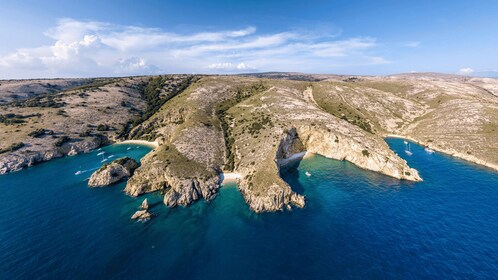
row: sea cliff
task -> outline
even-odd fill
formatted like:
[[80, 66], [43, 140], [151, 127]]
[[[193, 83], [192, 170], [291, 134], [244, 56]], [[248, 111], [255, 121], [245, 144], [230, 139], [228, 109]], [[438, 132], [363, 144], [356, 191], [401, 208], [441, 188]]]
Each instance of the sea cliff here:
[[[96, 85], [86, 86], [82, 89], [69, 89], [53, 94], [27, 98], [2, 106], [0, 131], [5, 139], [14, 122], [20, 128], [14, 138], [10, 133], [0, 156], [0, 175], [53, 158], [87, 152], [105, 144], [127, 140], [154, 143], [154, 150], [141, 160], [141, 165], [128, 180], [125, 191], [130, 197], [158, 191], [164, 194], [163, 202], [167, 207], [185, 206], [201, 199], [209, 201], [216, 197], [225, 173], [237, 174], [238, 187], [249, 207], [256, 212], [277, 211], [294, 207], [304, 207], [306, 198], [295, 191], [280, 177], [280, 167], [293, 155], [303, 153], [318, 154], [329, 158], [348, 161], [360, 167], [402, 180], [421, 181], [420, 174], [389, 148], [383, 139], [387, 135], [401, 135], [432, 148], [488, 166], [498, 170], [498, 116], [495, 111], [498, 104], [498, 84], [496, 80], [433, 75], [403, 75], [383, 77], [364, 77], [293, 74], [280, 75], [281, 79], [273, 79], [271, 75], [261, 74], [257, 76], [202, 76], [180, 75], [110, 79]], [[27, 110], [34, 110], [40, 113], [28, 115]], [[28, 124], [38, 129], [30, 132]], [[12, 110], [20, 110], [21, 114], [12, 114]], [[64, 109], [48, 108], [42, 106], [53, 106]], [[113, 106], [102, 107], [102, 102]]]

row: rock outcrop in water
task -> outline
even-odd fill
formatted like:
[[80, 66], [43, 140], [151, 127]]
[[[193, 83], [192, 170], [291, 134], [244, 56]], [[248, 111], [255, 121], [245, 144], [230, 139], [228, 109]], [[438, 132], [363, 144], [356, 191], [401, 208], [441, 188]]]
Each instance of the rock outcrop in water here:
[[132, 216], [131, 219], [143, 222], [145, 222], [152, 218], [152, 214], [149, 212], [148, 211], [149, 207], [147, 198], [143, 200], [143, 201], [139, 208], [141, 210], [136, 211]]
[[118, 182], [124, 179], [132, 176], [135, 169], [138, 168], [138, 163], [133, 159], [129, 157], [125, 157], [114, 160], [110, 163], [104, 165], [92, 174], [88, 183], [88, 187], [99, 187], [108, 186]]
[[148, 210], [149, 208], [148, 202], [147, 198], [145, 199], [144, 199], [140, 207], [140, 209], [144, 210]]
[[132, 215], [131, 219], [136, 220], [142, 222], [144, 222], [150, 220], [152, 216], [147, 210], [138, 210]]

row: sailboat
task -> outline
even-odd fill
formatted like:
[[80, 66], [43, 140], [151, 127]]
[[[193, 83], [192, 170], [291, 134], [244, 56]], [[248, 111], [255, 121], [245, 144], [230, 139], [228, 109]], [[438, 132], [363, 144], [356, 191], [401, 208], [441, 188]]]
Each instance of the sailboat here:
[[414, 153], [411, 152], [410, 145], [409, 143], [405, 141], [407, 149], [405, 151], [407, 155], [411, 155]]

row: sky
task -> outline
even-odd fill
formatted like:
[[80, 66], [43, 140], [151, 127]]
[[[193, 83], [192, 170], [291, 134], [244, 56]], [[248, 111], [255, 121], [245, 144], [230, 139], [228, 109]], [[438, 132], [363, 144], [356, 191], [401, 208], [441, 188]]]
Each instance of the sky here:
[[95, 0], [79, 1], [14, 1], [0, 0], [0, 79], [23, 78], [84, 77], [142, 75], [176, 73], [193, 73], [222, 74], [272, 71], [364, 75], [383, 75], [411, 72], [437, 72], [466, 75], [498, 76], [498, 0], [466, 1], [462, 0], [418, 1], [296, 0], [232, 0], [132, 1], [128, 0], [114, 1]]

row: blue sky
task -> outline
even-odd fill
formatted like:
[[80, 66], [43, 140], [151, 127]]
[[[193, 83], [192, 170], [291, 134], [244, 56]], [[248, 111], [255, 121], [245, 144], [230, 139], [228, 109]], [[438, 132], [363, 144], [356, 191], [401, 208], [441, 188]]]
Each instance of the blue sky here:
[[407, 72], [439, 72], [473, 75], [490, 74], [496, 76], [498, 67], [498, 1], [354, 1], [293, 1], [254, 0], [250, 1], [192, 1], [89, 1], [0, 1], [0, 78], [116, 76], [167, 73], [231, 73], [273, 71], [290, 71], [314, 73], [358, 74], [379, 75]]

